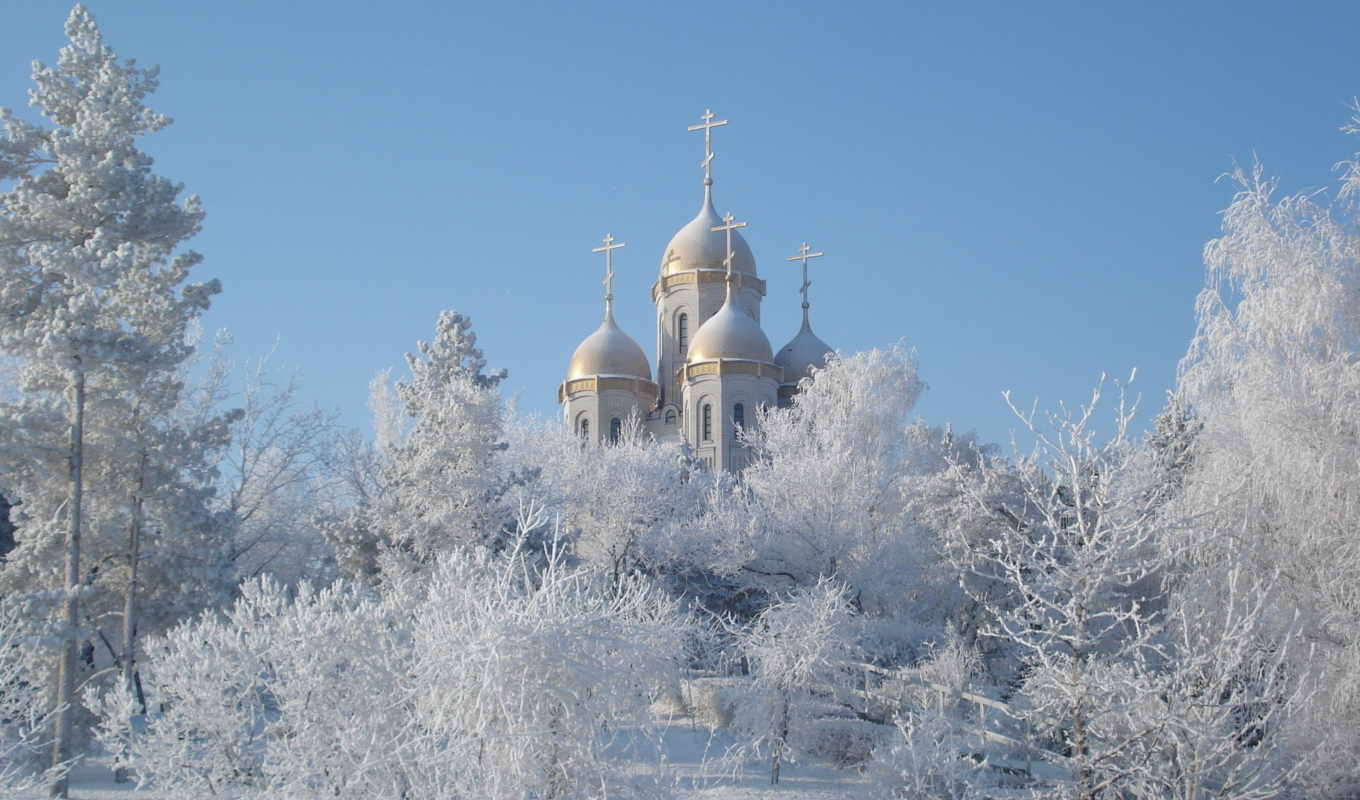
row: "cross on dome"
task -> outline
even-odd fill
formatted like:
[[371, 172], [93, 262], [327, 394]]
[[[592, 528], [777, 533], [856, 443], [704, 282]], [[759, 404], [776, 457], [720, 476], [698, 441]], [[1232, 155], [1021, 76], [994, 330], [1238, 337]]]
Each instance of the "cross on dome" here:
[[735, 217], [729, 212], [723, 217], [724, 225], [710, 227], [713, 232], [725, 231], [726, 239], [726, 244], [724, 264], [726, 271], [726, 281], [730, 290], [732, 279], [732, 261], [733, 257], [732, 240], [732, 230], [748, 226], [746, 222], [735, 222]]
[[612, 317], [612, 304], [613, 300], [612, 285], [614, 274], [612, 263], [612, 254], [613, 250], [624, 247], [626, 243], [616, 242], [612, 234], [608, 233], [602, 240], [603, 246], [591, 249], [593, 253], [605, 253], [606, 271], [605, 277], [602, 282], [605, 287], [606, 318]]
[[806, 324], [809, 306], [808, 293], [811, 283], [808, 279], [807, 262], [811, 259], [824, 256], [824, 252], [810, 252], [810, 245], [805, 242], [800, 245], [798, 254], [787, 258], [788, 261], [801, 261], [802, 269], [802, 283], [800, 289], [802, 297], [802, 306], [804, 313], [804, 320]]
[[711, 142], [711, 129], [729, 124], [727, 120], [714, 121], [716, 117], [710, 109], [706, 109], [701, 116], [703, 122], [699, 124], [688, 126], [687, 130], [691, 131], [704, 130], [705, 156], [701, 164], [705, 173], [705, 185], [712, 185], [711, 170], [711, 163], [714, 157]]

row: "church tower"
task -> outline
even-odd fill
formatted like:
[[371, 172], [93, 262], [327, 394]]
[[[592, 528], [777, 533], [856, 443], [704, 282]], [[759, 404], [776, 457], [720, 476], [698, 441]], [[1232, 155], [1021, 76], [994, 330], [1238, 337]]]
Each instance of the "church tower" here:
[[565, 422], [569, 428], [588, 443], [617, 442], [632, 416], [644, 421], [657, 400], [657, 385], [651, 381], [648, 361], [640, 346], [619, 327], [614, 320], [612, 285], [613, 280], [612, 251], [625, 245], [615, 241], [611, 235], [605, 235], [602, 245], [591, 252], [604, 253], [606, 262], [604, 319], [599, 328], [579, 345], [570, 360], [565, 380], [559, 385], [558, 400], [564, 407]]
[[714, 469], [738, 473], [747, 463], [747, 451], [737, 432], [756, 421], [757, 408], [775, 405], [783, 371], [774, 363], [770, 345], [758, 322], [739, 301], [733, 242], [735, 230], [747, 224], [734, 222], [730, 214], [711, 230], [723, 233], [726, 243], [724, 302], [718, 310], [702, 324], [694, 336], [680, 378], [684, 416], [684, 435], [698, 458]]
[[[703, 130], [705, 139], [703, 195], [699, 213], [673, 236], [663, 253], [658, 278], [651, 289], [657, 315], [657, 379], [660, 395], [658, 412], [650, 428], [659, 437], [680, 435], [687, 409], [682, 403], [682, 385], [681, 370], [687, 362], [694, 337], [701, 326], [723, 306], [727, 296], [728, 237], [717, 228], [723, 223], [714, 209], [711, 166], [714, 156], [712, 148], [712, 129], [729, 123], [725, 120], [715, 121], [712, 110], [706, 110], [699, 124], [688, 127], [692, 131]], [[738, 232], [731, 231], [731, 266], [734, 300], [754, 321], [759, 322], [761, 300], [766, 291], [765, 282], [757, 277], [755, 260], [748, 245]]]

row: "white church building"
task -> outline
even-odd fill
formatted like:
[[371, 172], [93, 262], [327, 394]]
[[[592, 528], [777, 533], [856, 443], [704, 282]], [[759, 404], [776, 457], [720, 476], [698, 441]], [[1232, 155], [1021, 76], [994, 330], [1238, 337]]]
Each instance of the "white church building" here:
[[758, 275], [755, 257], [738, 230], [746, 225], [717, 215], [713, 202], [711, 129], [727, 124], [706, 111], [700, 123], [689, 128], [705, 132], [703, 197], [697, 216], [680, 228], [663, 251], [651, 296], [656, 309], [657, 364], [654, 373], [641, 346], [618, 326], [613, 317], [613, 250], [623, 246], [608, 235], [596, 251], [606, 255], [604, 322], [575, 349], [558, 392], [567, 426], [583, 439], [596, 444], [616, 441], [634, 414], [655, 438], [686, 443], [694, 455], [713, 469], [737, 472], [746, 464], [746, 454], [736, 430], [755, 421], [757, 407], [787, 403], [813, 367], [822, 367], [832, 349], [812, 332], [809, 317], [807, 260], [818, 256], [805, 243], [790, 261], [803, 261], [802, 327], [788, 344], [775, 354], [760, 324], [760, 309], [767, 285]]

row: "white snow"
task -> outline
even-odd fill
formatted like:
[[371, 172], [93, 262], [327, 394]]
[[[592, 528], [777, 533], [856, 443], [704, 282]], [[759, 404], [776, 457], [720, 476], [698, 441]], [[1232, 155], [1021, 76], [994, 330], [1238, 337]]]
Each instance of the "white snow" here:
[[[636, 774], [641, 778], [653, 775], [677, 799], [751, 800], [770, 797], [785, 800], [817, 800], [866, 796], [871, 789], [867, 781], [854, 770], [841, 770], [813, 763], [784, 763], [780, 785], [769, 785], [769, 763], [763, 759], [737, 761], [724, 757], [737, 742], [728, 732], [710, 730], [685, 716], [658, 720], [658, 739], [649, 739], [632, 730], [621, 732], [613, 752], [636, 763]], [[71, 774], [70, 800], [116, 800], [133, 797], [149, 800], [172, 800], [171, 795], [151, 788], [138, 792], [135, 782], [116, 784], [107, 758], [97, 757], [84, 761]], [[45, 800], [46, 792], [20, 795], [11, 800]]]

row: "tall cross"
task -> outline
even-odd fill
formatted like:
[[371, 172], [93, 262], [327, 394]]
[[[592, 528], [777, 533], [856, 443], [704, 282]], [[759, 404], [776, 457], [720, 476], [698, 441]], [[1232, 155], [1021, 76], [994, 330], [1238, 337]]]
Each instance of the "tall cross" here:
[[824, 256], [824, 252], [810, 252], [810, 247], [805, 241], [800, 247], [798, 254], [787, 258], [788, 261], [802, 261], [802, 283], [800, 290], [802, 297], [802, 306], [805, 316], [809, 308], [808, 293], [811, 284], [808, 279], [807, 266], [808, 260]]
[[612, 286], [614, 275], [612, 264], [612, 254], [613, 250], [624, 247], [626, 243], [620, 242], [616, 243], [612, 234], [608, 234], [602, 239], [604, 246], [591, 249], [593, 253], [605, 253], [606, 273], [603, 283], [605, 287], [606, 317], [612, 315], [612, 303], [613, 299]]
[[703, 115], [701, 115], [702, 123], [688, 127], [689, 131], [703, 130], [705, 138], [705, 157], [701, 164], [705, 173], [705, 185], [710, 185], [712, 181], [711, 176], [711, 163], [714, 157], [711, 142], [711, 128], [727, 125], [728, 120], [715, 121], [715, 116], [710, 109], [706, 109]]
[[729, 212], [723, 217], [724, 225], [712, 226], [711, 230], [715, 232], [721, 231], [725, 232], [726, 240], [726, 256], [724, 260], [726, 271], [726, 281], [730, 290], [732, 279], [732, 263], [733, 259], [732, 238], [732, 230], [748, 226], [746, 222], [734, 222], [734, 216]]

